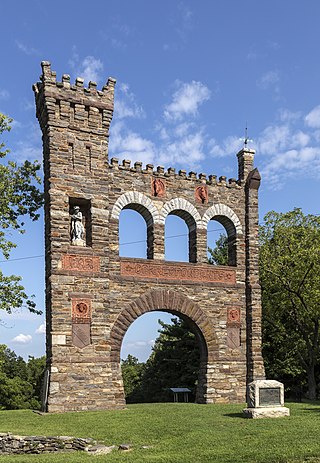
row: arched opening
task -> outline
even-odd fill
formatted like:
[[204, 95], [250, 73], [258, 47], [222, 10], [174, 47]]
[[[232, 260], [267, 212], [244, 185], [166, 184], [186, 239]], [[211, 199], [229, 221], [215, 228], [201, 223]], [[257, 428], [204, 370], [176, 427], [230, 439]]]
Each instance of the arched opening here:
[[149, 211], [145, 207], [138, 204], [127, 204], [121, 211], [119, 218], [119, 253], [120, 257], [129, 257], [153, 259], [153, 240], [154, 232], [153, 219]]
[[143, 314], [151, 312], [165, 312], [177, 317], [182, 320], [187, 330], [192, 333], [198, 347], [199, 356], [197, 378], [194, 390], [195, 400], [198, 403], [206, 403], [207, 399], [207, 367], [209, 362], [213, 362], [217, 354], [217, 341], [210, 320], [195, 302], [183, 295], [167, 289], [154, 289], [134, 300], [123, 309], [117, 318], [111, 330], [109, 341], [111, 349], [110, 356], [114, 379], [118, 383], [122, 381], [120, 362], [120, 352], [122, 343], [125, 335], [131, 324]]
[[196, 262], [197, 258], [196, 247], [196, 224], [194, 219], [188, 212], [181, 210], [174, 210], [169, 213], [165, 221], [165, 260], [171, 261], [190, 262]]
[[236, 266], [236, 230], [231, 220], [223, 216], [215, 216], [208, 222], [207, 231], [207, 249], [208, 263], [216, 265], [223, 265]]
[[121, 351], [121, 367], [126, 403], [153, 402], [173, 402], [173, 396], [172, 388], [185, 388], [189, 390], [187, 395], [179, 394], [175, 397], [180, 401], [195, 402], [199, 397], [198, 388], [200, 366], [207, 358], [204, 341], [197, 328], [189, 318], [173, 311], [168, 312], [158, 311], [144, 314], [130, 326], [123, 340]]

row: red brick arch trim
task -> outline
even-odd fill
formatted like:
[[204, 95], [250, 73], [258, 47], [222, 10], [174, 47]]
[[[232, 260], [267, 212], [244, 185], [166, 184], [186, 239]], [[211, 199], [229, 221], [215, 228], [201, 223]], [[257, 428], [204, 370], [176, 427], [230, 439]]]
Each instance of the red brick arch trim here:
[[208, 355], [212, 354], [212, 350], [216, 350], [217, 342], [213, 329], [213, 325], [209, 318], [199, 306], [199, 305], [189, 298], [172, 290], [156, 289], [146, 293], [136, 299], [123, 309], [117, 318], [111, 330], [110, 338], [111, 346], [111, 361], [120, 362], [120, 351], [122, 342], [125, 334], [131, 324], [141, 315], [148, 312], [159, 310], [174, 313], [189, 318], [196, 326], [200, 332], [205, 342]]

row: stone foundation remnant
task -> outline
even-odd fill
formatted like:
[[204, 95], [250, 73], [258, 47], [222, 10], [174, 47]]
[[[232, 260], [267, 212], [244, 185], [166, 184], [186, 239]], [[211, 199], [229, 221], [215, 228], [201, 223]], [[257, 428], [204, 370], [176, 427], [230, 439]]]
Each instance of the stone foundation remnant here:
[[290, 415], [290, 409], [284, 406], [284, 385], [280, 382], [273, 380], [255, 380], [248, 385], [247, 392], [248, 408], [243, 410], [244, 416], [248, 418], [272, 418], [288, 416]]
[[[253, 165], [255, 152], [246, 146], [238, 153], [238, 179], [199, 174], [152, 165], [109, 158], [108, 151], [109, 129], [113, 115], [115, 82], [111, 77], [100, 90], [94, 81], [85, 86], [80, 77], [73, 84], [65, 73], [58, 82], [49, 62], [43, 61], [40, 81], [34, 85], [37, 117], [43, 134], [45, 209], [46, 303], [48, 391], [45, 409], [51, 412], [121, 408], [126, 406], [120, 364], [120, 350], [123, 338], [130, 325], [140, 316], [151, 311], [165, 311], [183, 318], [197, 337], [201, 355], [196, 397], [198, 403], [240, 403], [245, 401], [247, 384], [265, 377], [261, 348], [261, 307], [258, 268], [258, 194], [260, 175]], [[146, 222], [146, 259], [119, 257], [119, 219], [124, 208], [137, 211]], [[184, 220], [188, 228], [189, 244], [189, 262], [182, 263], [165, 261], [165, 220], [171, 214]], [[207, 225], [212, 220], [216, 220], [225, 228], [228, 238], [228, 266], [211, 266], [207, 258]]]

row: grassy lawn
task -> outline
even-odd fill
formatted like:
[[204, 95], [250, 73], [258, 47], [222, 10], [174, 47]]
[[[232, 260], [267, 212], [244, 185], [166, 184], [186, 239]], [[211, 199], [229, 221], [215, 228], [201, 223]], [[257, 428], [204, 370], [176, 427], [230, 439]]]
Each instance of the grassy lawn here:
[[222, 463], [254, 463], [283, 463], [320, 462], [320, 402], [298, 404], [290, 403], [291, 416], [284, 418], [251, 420], [242, 418], [242, 407], [238, 405], [224, 405], [166, 404], [144, 404], [130, 405], [126, 410], [59, 414], [41, 416], [28, 411], [0, 411], [0, 432], [10, 432], [23, 435], [70, 435], [78, 437], [92, 437], [108, 445], [131, 444], [133, 449], [128, 452], [114, 451], [109, 455], [93, 456], [82, 452], [51, 455], [42, 455], [4, 456], [0, 457], [0, 463], [35, 462], [47, 463], [52, 462], [74, 463], [92, 461], [100, 462], [197, 463], [213, 462]]

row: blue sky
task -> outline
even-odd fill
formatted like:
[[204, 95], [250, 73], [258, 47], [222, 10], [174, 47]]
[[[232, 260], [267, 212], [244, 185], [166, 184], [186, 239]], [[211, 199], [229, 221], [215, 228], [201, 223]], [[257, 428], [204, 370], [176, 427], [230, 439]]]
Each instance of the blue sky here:
[[[1, 7], [0, 94], [0, 111], [11, 116], [15, 121], [11, 132], [3, 137], [15, 160], [42, 159], [41, 135], [35, 116], [32, 84], [39, 79], [41, 60], [50, 60], [59, 80], [64, 73], [70, 73], [72, 81], [78, 76], [97, 81], [100, 89], [110, 75], [117, 79], [114, 117], [111, 129], [109, 155], [117, 157], [218, 175], [237, 177], [236, 154], [241, 145], [247, 120], [252, 149], [256, 149], [256, 163], [262, 175], [262, 186], [260, 190], [260, 217], [270, 210], [285, 211], [301, 206], [305, 213], [319, 214], [320, 142], [320, 65], [319, 58], [320, 30], [319, 26], [320, 4], [318, 0], [255, 1], [251, 0], [154, 1], [140, 0], [96, 1], [92, 4], [58, 0], [54, 2], [29, 0], [3, 3]], [[21, 260], [12, 259], [43, 255], [43, 221], [27, 225], [27, 235], [14, 237], [18, 244], [10, 262], [1, 262], [3, 272], [21, 274], [28, 292], [35, 294], [40, 309], [44, 306], [44, 269], [43, 257]], [[1, 315], [0, 340], [21, 355], [41, 355], [44, 351], [43, 319], [21, 311], [9, 316]], [[129, 352], [144, 359], [156, 335], [155, 314], [137, 320], [125, 340], [124, 357]], [[169, 234], [184, 233], [183, 227], [173, 224]]]

